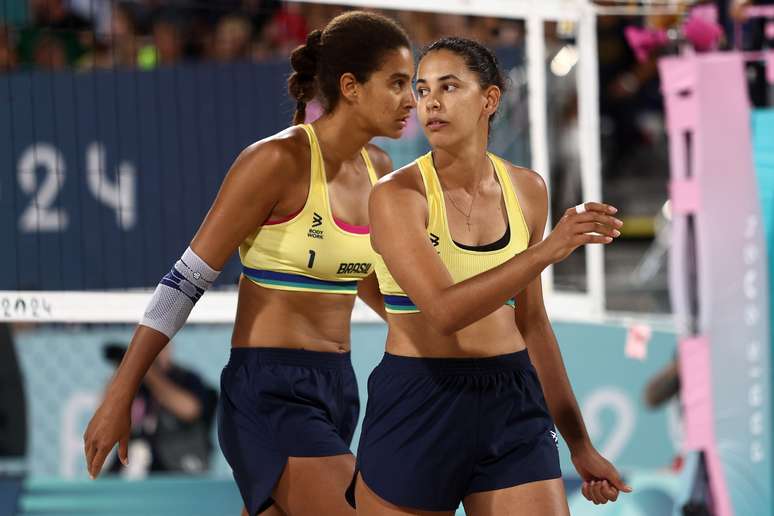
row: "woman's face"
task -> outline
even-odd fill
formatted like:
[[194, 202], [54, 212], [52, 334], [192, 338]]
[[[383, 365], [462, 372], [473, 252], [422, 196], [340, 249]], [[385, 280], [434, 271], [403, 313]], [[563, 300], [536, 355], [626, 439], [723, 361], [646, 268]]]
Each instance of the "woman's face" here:
[[399, 138], [405, 128], [412, 109], [417, 105], [411, 85], [411, 76], [413, 72], [414, 62], [410, 49], [404, 47], [387, 53], [384, 57], [380, 68], [371, 74], [368, 80], [360, 85], [362, 92], [362, 98], [359, 104], [374, 136], [384, 136], [392, 138]]
[[418, 65], [416, 87], [418, 102], [417, 115], [431, 146], [435, 148], [451, 148], [469, 138], [477, 136], [480, 131], [486, 139], [489, 118], [496, 110], [499, 99], [499, 90], [494, 85], [483, 89], [480, 84], [478, 75], [470, 70], [461, 56], [449, 50], [442, 49], [430, 52], [423, 57]]

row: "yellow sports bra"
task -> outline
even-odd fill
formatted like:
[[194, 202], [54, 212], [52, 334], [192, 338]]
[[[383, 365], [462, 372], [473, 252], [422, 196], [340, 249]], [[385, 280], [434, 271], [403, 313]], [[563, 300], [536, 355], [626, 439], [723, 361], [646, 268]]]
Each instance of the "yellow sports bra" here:
[[[301, 125], [309, 139], [311, 155], [310, 186], [305, 204], [301, 211], [277, 221], [268, 222], [259, 228], [241, 244], [239, 251], [245, 277], [263, 287], [282, 290], [351, 294], [357, 294], [357, 282], [371, 273], [376, 255], [371, 246], [368, 226], [353, 226], [335, 219], [331, 210], [323, 158], [317, 138], [311, 125]], [[376, 173], [366, 150], [362, 148], [361, 155], [366, 165], [372, 186], [377, 181]]]
[[[433, 164], [432, 154], [428, 153], [416, 160], [423, 180], [428, 206], [428, 237], [456, 283], [460, 282], [497, 266], [503, 263], [528, 247], [530, 237], [528, 228], [524, 217], [506, 165], [500, 158], [490, 153], [488, 155], [494, 167], [503, 195], [507, 212], [508, 226], [506, 233], [500, 241], [494, 244], [477, 248], [462, 245], [453, 241], [447, 222], [444, 195]], [[381, 256], [377, 255], [375, 269], [388, 313], [416, 313], [420, 311], [408, 297], [390, 274]], [[507, 304], [515, 307], [515, 302], [512, 298]], [[482, 250], [493, 246], [498, 248], [491, 250]]]

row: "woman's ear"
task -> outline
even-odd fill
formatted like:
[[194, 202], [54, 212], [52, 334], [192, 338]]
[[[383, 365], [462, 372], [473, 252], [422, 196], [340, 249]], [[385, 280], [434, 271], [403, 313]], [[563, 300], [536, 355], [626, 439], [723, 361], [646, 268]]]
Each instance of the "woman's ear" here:
[[498, 86], [491, 85], [485, 89], [484, 94], [486, 101], [484, 107], [486, 113], [490, 116], [497, 112], [501, 98], [501, 91]]
[[341, 95], [347, 102], [357, 102], [360, 91], [360, 84], [352, 73], [347, 72], [341, 75], [339, 82]]

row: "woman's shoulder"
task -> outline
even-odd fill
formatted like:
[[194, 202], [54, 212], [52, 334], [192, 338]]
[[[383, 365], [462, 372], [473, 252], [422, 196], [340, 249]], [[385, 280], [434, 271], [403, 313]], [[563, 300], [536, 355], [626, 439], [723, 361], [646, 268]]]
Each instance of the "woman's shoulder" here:
[[505, 166], [511, 178], [512, 182], [520, 194], [534, 200], [543, 199], [547, 197], [547, 187], [543, 178], [539, 173], [529, 168], [516, 165], [502, 158], [499, 158]]
[[424, 193], [424, 188], [419, 167], [415, 160], [412, 162], [387, 174], [380, 178], [375, 188], [396, 193], [402, 191], [406, 192], [415, 191]]
[[374, 167], [377, 177], [380, 178], [385, 176], [393, 171], [393, 163], [388, 153], [378, 146], [372, 143], [368, 143], [365, 148]]
[[310, 161], [310, 146], [306, 132], [299, 126], [292, 126], [277, 133], [248, 145], [241, 153], [238, 159], [247, 162], [256, 167], [274, 169], [281, 168], [286, 175], [297, 173], [307, 174]]

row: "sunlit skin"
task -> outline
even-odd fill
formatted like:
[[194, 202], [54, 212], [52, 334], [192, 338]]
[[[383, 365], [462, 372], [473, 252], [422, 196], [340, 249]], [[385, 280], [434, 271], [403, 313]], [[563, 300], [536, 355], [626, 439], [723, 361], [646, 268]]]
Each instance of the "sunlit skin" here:
[[[428, 209], [421, 173], [413, 163], [380, 180], [370, 196], [371, 242], [384, 259], [393, 277], [421, 312], [414, 314], [388, 314], [387, 352], [397, 355], [417, 357], [480, 357], [501, 355], [527, 349], [542, 384], [549, 410], [571, 452], [573, 463], [584, 481], [582, 493], [595, 504], [616, 500], [620, 491], [630, 491], [613, 466], [594, 449], [580, 415], [543, 302], [540, 272], [549, 264], [559, 262], [582, 244], [610, 244], [620, 233], [622, 222], [614, 217], [618, 209], [602, 203], [588, 202], [582, 215], [569, 208], [548, 237], [543, 238], [548, 212], [548, 199], [545, 184], [537, 172], [507, 164], [530, 237], [529, 248], [502, 265], [456, 284], [426, 236]], [[435, 50], [422, 57], [416, 74], [417, 114], [432, 148], [433, 161], [444, 192], [448, 227], [454, 241], [469, 245], [484, 245], [501, 239], [507, 227], [507, 214], [496, 174], [486, 154], [489, 120], [497, 110], [502, 91], [496, 86], [481, 86], [478, 74], [470, 70], [462, 57], [450, 50]], [[468, 495], [463, 501], [467, 515], [496, 516], [505, 514], [565, 516], [569, 511], [561, 478]], [[377, 496], [360, 475], [356, 489], [358, 515], [403, 516], [420, 514], [449, 515], [453, 512], [429, 512], [396, 506]], [[516, 310], [503, 304], [516, 291]]]
[[[340, 97], [335, 109], [313, 123], [322, 150], [332, 210], [336, 218], [353, 225], [369, 225], [368, 198], [371, 186], [359, 149], [366, 148], [379, 176], [391, 172], [392, 164], [385, 152], [368, 142], [376, 136], [399, 138], [416, 103], [411, 83], [414, 65], [411, 49], [402, 48], [385, 53], [378, 69], [362, 84], [350, 73], [343, 74], [339, 79]], [[190, 245], [212, 269], [221, 270], [247, 236], [266, 221], [284, 217], [302, 209], [308, 195], [310, 176], [310, 149], [306, 133], [299, 127], [291, 127], [245, 149], [232, 165], [210, 210]], [[314, 351], [343, 352], [350, 350], [350, 320], [355, 296], [320, 293], [292, 292], [263, 288], [243, 278], [240, 282], [237, 312], [232, 338], [232, 346], [301, 348]], [[141, 381], [154, 359], [167, 342], [166, 336], [140, 324], [122, 362], [106, 391], [105, 397], [84, 433], [84, 450], [89, 474], [93, 479], [99, 474], [107, 455], [118, 442], [120, 459], [125, 463], [130, 424], [130, 404]], [[290, 457], [272, 496], [278, 504], [264, 514], [281, 515], [283, 510], [292, 515], [321, 514], [355, 514], [341, 496], [331, 495], [344, 491], [352, 476], [355, 460], [350, 454], [330, 457]], [[372, 274], [360, 283], [357, 294], [380, 314], [385, 313], [375, 278]]]

